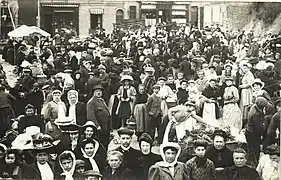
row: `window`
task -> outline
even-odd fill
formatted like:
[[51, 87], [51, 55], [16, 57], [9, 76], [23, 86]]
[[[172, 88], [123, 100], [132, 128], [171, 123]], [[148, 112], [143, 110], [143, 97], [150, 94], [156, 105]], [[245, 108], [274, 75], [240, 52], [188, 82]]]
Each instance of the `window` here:
[[99, 28], [102, 29], [102, 14], [91, 14], [91, 29], [95, 29]]
[[136, 6], [130, 6], [130, 19], [136, 19]]
[[117, 9], [116, 16], [116, 24], [121, 24], [124, 19], [124, 11], [120, 9], [118, 11]]

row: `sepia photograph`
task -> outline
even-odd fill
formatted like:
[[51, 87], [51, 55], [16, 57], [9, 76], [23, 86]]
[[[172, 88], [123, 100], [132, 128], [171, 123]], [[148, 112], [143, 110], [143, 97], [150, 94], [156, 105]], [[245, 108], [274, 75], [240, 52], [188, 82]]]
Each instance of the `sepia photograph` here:
[[49, 0], [0, 0], [0, 180], [281, 180], [280, 145], [281, 95], [281, 1], [231, 0]]

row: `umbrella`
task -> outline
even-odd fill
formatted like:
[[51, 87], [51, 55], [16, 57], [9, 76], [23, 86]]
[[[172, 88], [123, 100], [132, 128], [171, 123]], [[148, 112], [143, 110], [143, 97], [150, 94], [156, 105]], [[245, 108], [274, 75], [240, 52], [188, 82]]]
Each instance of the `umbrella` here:
[[17, 38], [20, 37], [28, 36], [36, 34], [38, 34], [42, 36], [48, 37], [51, 36], [50, 34], [43, 30], [35, 26], [31, 26], [31, 27], [24, 25], [23, 25], [18, 28], [8, 33], [8, 36]]
[[49, 37], [52, 35], [47, 32], [43, 30], [36, 26], [32, 26], [31, 29], [32, 29], [32, 33], [30, 34], [35, 34], [33, 33], [37, 34], [36, 33], [41, 35], [42, 36]]
[[26, 26], [27, 25], [23, 25], [18, 28], [8, 33], [8, 36], [17, 38], [20, 37], [26, 36], [26, 33], [27, 35], [30, 31], [30, 27]]

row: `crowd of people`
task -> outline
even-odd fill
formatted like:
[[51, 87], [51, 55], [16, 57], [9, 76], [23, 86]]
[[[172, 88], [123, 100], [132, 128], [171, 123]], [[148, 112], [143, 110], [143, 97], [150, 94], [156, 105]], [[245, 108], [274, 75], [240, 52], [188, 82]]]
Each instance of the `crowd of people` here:
[[[0, 64], [0, 179], [34, 179], [51, 180], [55, 179], [118, 180], [278, 180], [280, 171], [280, 124], [281, 102], [280, 96], [281, 84], [281, 36], [269, 33], [263, 36], [241, 30], [223, 30], [219, 27], [206, 27], [200, 30], [196, 28], [158, 25], [134, 31], [115, 28], [111, 34], [106, 34], [104, 30], [98, 30], [85, 39], [74, 38], [62, 31], [57, 31], [53, 38], [25, 37], [16, 41], [11, 39], [4, 48], [2, 58], [15, 67], [14, 73], [18, 75], [18, 79], [14, 85], [9, 84], [5, 70]], [[191, 132], [203, 128], [213, 129], [210, 142], [199, 138], [192, 141], [192, 153], [186, 154], [181, 145]], [[230, 137], [242, 137], [247, 146], [241, 146], [237, 139], [237, 148], [232, 149], [227, 146]], [[137, 135], [138, 148], [131, 147]], [[158, 148], [161, 153], [152, 152], [152, 147]]]

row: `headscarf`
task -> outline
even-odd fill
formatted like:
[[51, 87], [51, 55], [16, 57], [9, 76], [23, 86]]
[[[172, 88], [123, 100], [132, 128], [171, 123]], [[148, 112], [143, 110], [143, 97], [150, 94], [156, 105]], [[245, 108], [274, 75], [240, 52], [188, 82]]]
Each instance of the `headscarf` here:
[[[158, 162], [155, 164], [161, 167], [164, 167], [169, 168], [169, 169], [173, 175], [174, 173], [174, 166], [176, 165], [178, 157], [179, 157], [181, 150], [181, 148], [178, 143], [172, 142], [162, 142], [164, 143], [160, 145], [160, 153], [163, 160], [163, 161]], [[177, 149], [178, 151], [174, 162], [170, 163], [166, 161], [164, 152], [164, 148], [166, 148], [167, 147], [173, 147]]]
[[86, 154], [83, 148], [81, 148], [81, 152], [82, 152], [84, 158], [89, 159], [90, 162], [93, 170], [100, 172], [99, 169], [99, 168], [94, 158], [99, 148], [99, 144], [96, 140], [92, 139], [94, 143], [95, 149], [93, 155], [90, 157]]
[[[75, 90], [71, 90], [67, 93], [67, 97], [70, 105], [69, 110], [69, 117], [73, 119], [74, 119], [75, 123], [76, 121], [76, 105], [78, 101], [78, 92]], [[76, 97], [76, 101], [73, 103], [71, 102], [70, 97], [71, 95], [75, 95]]]
[[[74, 180], [73, 176], [75, 169], [76, 159], [74, 153], [70, 151], [64, 151], [59, 157], [59, 163], [63, 171], [64, 172], [60, 174], [65, 176], [65, 180]], [[73, 164], [71, 170], [69, 171], [65, 171], [65, 170], [62, 165], [61, 160], [61, 156], [64, 154], [70, 154], [73, 160]]]

